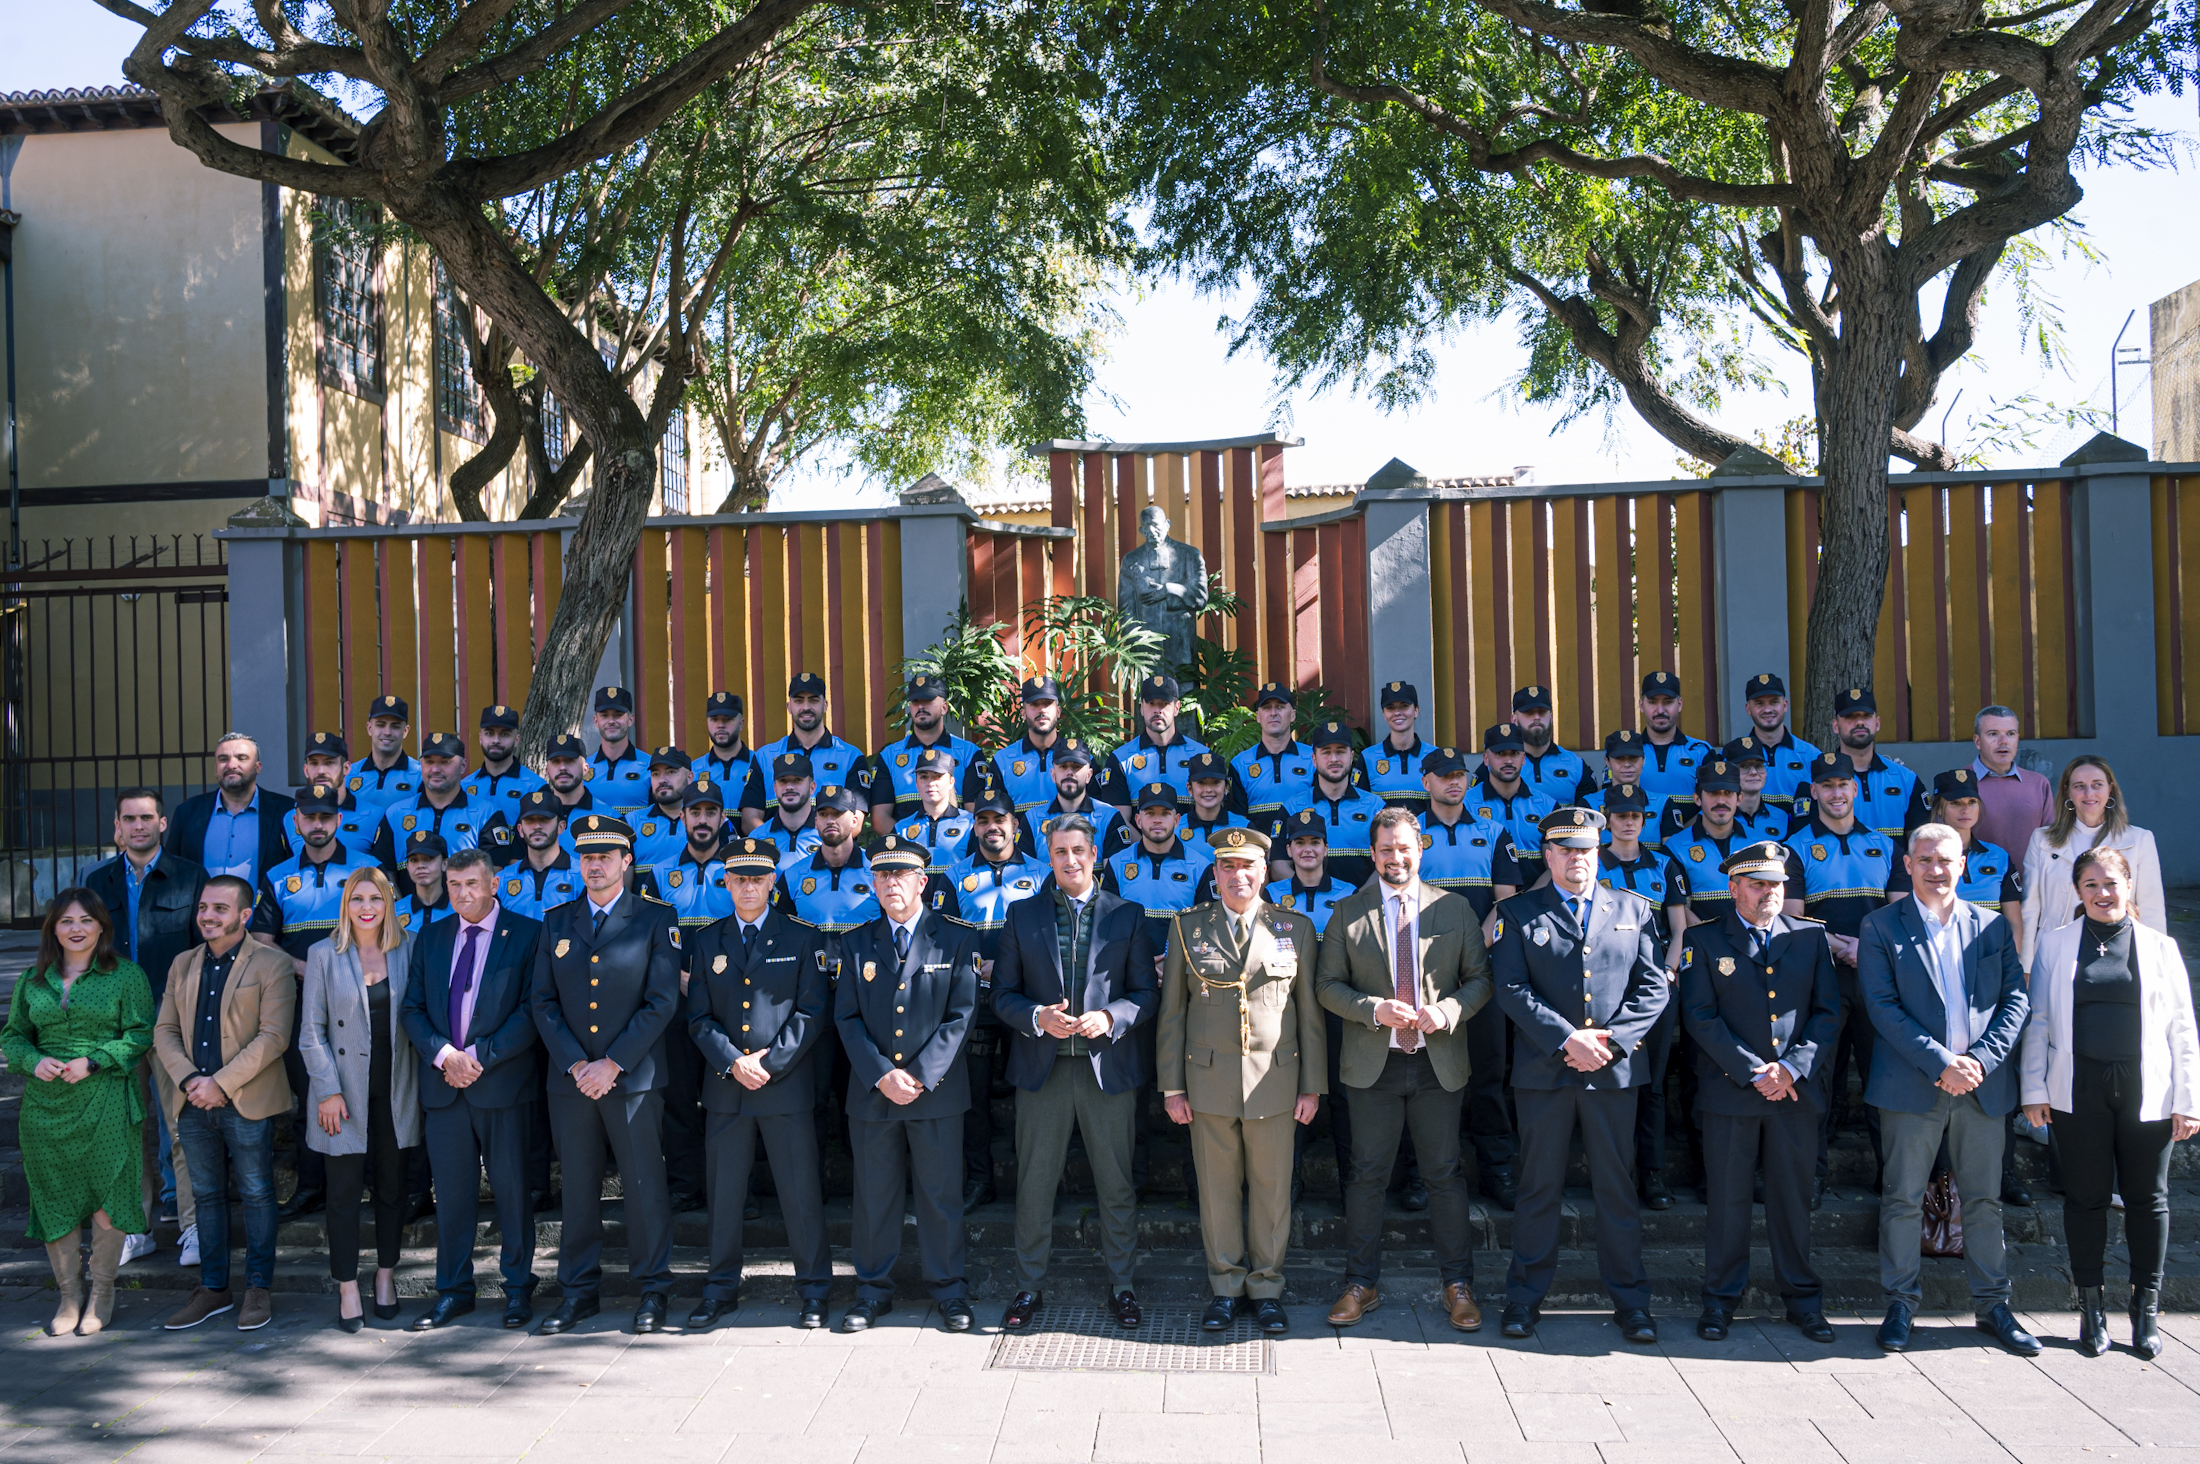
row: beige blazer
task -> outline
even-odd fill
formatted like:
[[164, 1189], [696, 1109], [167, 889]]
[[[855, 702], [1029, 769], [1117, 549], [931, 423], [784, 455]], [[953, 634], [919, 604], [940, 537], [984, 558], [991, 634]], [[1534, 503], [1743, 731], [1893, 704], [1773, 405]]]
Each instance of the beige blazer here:
[[[1346, 1087], [1369, 1088], [1379, 1079], [1391, 1050], [1392, 1029], [1377, 1024], [1374, 1014], [1378, 1001], [1395, 998], [1394, 932], [1384, 907], [1387, 890], [1380, 880], [1374, 880], [1335, 905], [1321, 942], [1316, 988], [1321, 1005], [1344, 1019], [1339, 1073]], [[1465, 1023], [1491, 1000], [1494, 988], [1480, 921], [1465, 897], [1416, 881], [1418, 1004], [1434, 1010], [1444, 1023], [1440, 1031], [1424, 1035], [1432, 1067], [1446, 1091], [1458, 1092], [1468, 1082], [1472, 1069]]]
[[[299, 1049], [308, 1074], [307, 1146], [325, 1154], [359, 1154], [367, 1152], [372, 1035], [364, 970], [355, 948], [338, 954], [331, 939], [310, 946], [303, 978]], [[390, 1018], [391, 1081], [389, 1103], [398, 1147], [411, 1149], [423, 1141], [417, 1070], [418, 1054], [403, 1028], [402, 1013], [414, 937], [409, 931], [397, 948], [387, 953]], [[338, 1094], [345, 1100], [348, 1118], [336, 1136], [322, 1132], [313, 1111], [322, 1100]]]
[[1164, 1093], [1184, 1093], [1195, 1112], [1258, 1120], [1291, 1113], [1299, 1095], [1326, 1092], [1326, 1038], [1314, 982], [1318, 943], [1311, 920], [1302, 913], [1263, 903], [1254, 908], [1251, 941], [1241, 950], [1234, 936], [1226, 907], [1218, 901], [1183, 912], [1173, 918], [1156, 1037], [1159, 1086]]
[[[292, 1095], [279, 1057], [289, 1044], [296, 1009], [298, 985], [295, 963], [285, 952], [247, 935], [221, 992], [222, 1066], [212, 1077], [244, 1118], [257, 1121], [290, 1111]], [[206, 947], [201, 944], [178, 956], [171, 966], [154, 1032], [154, 1055], [175, 1085], [166, 1092], [172, 1125], [185, 1105], [182, 1084], [196, 1073], [185, 1031], [196, 1016]]]

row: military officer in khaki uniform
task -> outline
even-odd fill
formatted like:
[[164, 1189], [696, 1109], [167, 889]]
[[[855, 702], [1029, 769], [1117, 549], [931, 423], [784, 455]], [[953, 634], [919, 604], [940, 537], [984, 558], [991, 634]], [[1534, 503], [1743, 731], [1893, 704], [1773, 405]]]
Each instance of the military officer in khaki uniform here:
[[1263, 1331], [1285, 1332], [1282, 1264], [1288, 1238], [1295, 1127], [1315, 1118], [1327, 1068], [1323, 1015], [1314, 989], [1318, 936], [1306, 915], [1262, 900], [1270, 840], [1251, 828], [1213, 831], [1215, 901], [1177, 914], [1170, 927], [1157, 1036], [1158, 1078], [1170, 1119], [1190, 1127], [1212, 1301], [1201, 1322], [1207, 1330], [1220, 1330], [1249, 1305]]

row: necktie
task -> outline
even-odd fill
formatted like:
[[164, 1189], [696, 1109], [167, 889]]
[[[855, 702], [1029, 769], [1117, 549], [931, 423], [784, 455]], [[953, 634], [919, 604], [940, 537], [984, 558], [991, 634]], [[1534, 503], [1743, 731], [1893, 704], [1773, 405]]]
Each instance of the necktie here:
[[1751, 957], [1754, 963], [1762, 964], [1764, 960], [1770, 933], [1763, 929], [1751, 926]]
[[911, 939], [911, 932], [908, 927], [896, 925], [894, 929], [894, 939], [898, 959], [905, 962], [909, 954]]
[[468, 925], [451, 973], [449, 988], [448, 1024], [452, 1046], [465, 1046], [465, 1001], [473, 986], [481, 926]]
[[608, 913], [608, 909], [594, 909], [593, 916], [592, 933], [600, 935], [603, 925]]
[[1569, 896], [1566, 901], [1569, 910], [1583, 934], [1586, 934], [1587, 922], [1586, 901], [1579, 897]]
[[[1417, 953], [1409, 908], [1405, 898], [1395, 900], [1396, 910], [1395, 934], [1393, 942], [1395, 995], [1398, 1002], [1418, 1008]], [[1421, 1033], [1411, 1029], [1398, 1029], [1396, 1037], [1400, 1052], [1416, 1053], [1422, 1046]]]
[[740, 931], [744, 958], [750, 953], [757, 926], [744, 922], [740, 927]]

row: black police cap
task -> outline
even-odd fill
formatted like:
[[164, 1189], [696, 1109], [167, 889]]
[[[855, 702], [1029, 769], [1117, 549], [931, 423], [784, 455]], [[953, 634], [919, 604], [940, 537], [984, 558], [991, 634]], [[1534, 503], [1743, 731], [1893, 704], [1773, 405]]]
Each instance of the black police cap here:
[[797, 674], [791, 678], [787, 694], [789, 698], [812, 695], [822, 697], [827, 693], [826, 683], [822, 677], [813, 672], [804, 671]]
[[681, 749], [675, 746], [665, 745], [653, 750], [649, 758], [649, 768], [654, 771], [661, 768], [678, 769], [690, 768], [693, 760]]
[[1812, 759], [1809, 765], [1809, 774], [1811, 783], [1839, 781], [1858, 782], [1854, 765], [1847, 756], [1837, 752], [1826, 752]]
[[392, 694], [385, 694], [376, 698], [370, 705], [367, 713], [369, 720], [386, 717], [409, 723], [409, 707], [404, 699]]
[[1423, 757], [1420, 770], [1425, 775], [1447, 776], [1465, 773], [1468, 769], [1467, 757], [1457, 747], [1441, 746], [1429, 750]]
[[1943, 800], [1980, 799], [1979, 783], [1968, 768], [1958, 768], [1938, 773], [1933, 780], [1934, 795]]
[[449, 852], [446, 840], [438, 833], [432, 830], [420, 829], [414, 831], [407, 837], [403, 857], [408, 860], [421, 857], [445, 857]]
[[1707, 760], [1697, 768], [1694, 785], [1698, 792], [1718, 790], [1741, 791], [1739, 765], [1721, 757]]
[[1054, 677], [1045, 676], [1027, 679], [1021, 683], [1020, 700], [1025, 703], [1045, 702], [1049, 701], [1058, 702], [1062, 699], [1059, 685]]
[[1483, 750], [1487, 752], [1524, 751], [1524, 739], [1517, 725], [1509, 721], [1486, 728], [1483, 735]]
[[1295, 692], [1280, 683], [1271, 681], [1260, 686], [1256, 695], [1254, 704], [1256, 708], [1271, 701], [1275, 701], [1295, 707], [1296, 702]]
[[951, 752], [942, 747], [930, 747], [920, 752], [915, 761], [913, 772], [919, 774], [949, 775], [954, 771], [955, 759]]
[[1540, 820], [1539, 829], [1543, 843], [1576, 848], [1598, 848], [1606, 825], [1605, 817], [1593, 809], [1577, 806], [1564, 806], [1553, 810]]
[[939, 678], [928, 673], [921, 673], [908, 679], [905, 688], [905, 700], [909, 702], [924, 701], [944, 697], [946, 693], [945, 685]]
[[1603, 809], [1607, 816], [1622, 813], [1638, 813], [1647, 815], [1650, 808], [1648, 796], [1638, 783], [1621, 783], [1610, 785], [1604, 790]]
[[455, 731], [431, 735], [422, 741], [421, 757], [453, 757], [463, 759], [466, 755], [465, 743]]
[[340, 761], [348, 759], [348, 747], [342, 735], [337, 733], [317, 732], [312, 735], [305, 747], [303, 757], [321, 756], [332, 757]]
[[494, 729], [517, 730], [520, 720], [519, 709], [505, 704], [496, 704], [482, 707], [477, 724], [480, 729]]
[[340, 812], [341, 787], [335, 783], [317, 782], [299, 790], [295, 797], [295, 810], [301, 813]]
[[1175, 677], [1162, 673], [1151, 673], [1139, 682], [1139, 697], [1142, 702], [1165, 703], [1179, 700], [1181, 693], [1180, 685]]
[[546, 745], [544, 755], [546, 760], [565, 758], [581, 759], [585, 757], [585, 748], [577, 735], [567, 734], [551, 738]]
[[1603, 750], [1607, 757], [1614, 755], [1639, 757], [1644, 756], [1643, 741], [1639, 733], [1628, 729], [1620, 729], [1611, 733], [1604, 739]]
[[1407, 705], [1418, 706], [1418, 695], [1416, 687], [1411, 683], [1394, 680], [1383, 686], [1380, 695], [1380, 706], [1387, 707], [1393, 705]]
[[1836, 716], [1876, 714], [1877, 710], [1876, 699], [1871, 691], [1858, 687], [1851, 687], [1836, 693], [1834, 700], [1834, 711]]
[[744, 712], [744, 700], [740, 695], [724, 691], [712, 692], [706, 703], [705, 710], [706, 717], [717, 716], [741, 716]]
[[771, 771], [774, 781], [781, 781], [807, 779], [814, 776], [813, 764], [806, 754], [795, 752], [783, 752], [773, 759]]
[[1013, 801], [1001, 784], [993, 780], [987, 780], [980, 784], [977, 792], [968, 805], [968, 811], [974, 816], [979, 813], [994, 812], [1013, 816], [1015, 810]]
[[1159, 782], [1145, 784], [1139, 791], [1135, 801], [1136, 810], [1142, 810], [1151, 807], [1163, 807], [1173, 810], [1178, 809], [1180, 802], [1179, 795], [1171, 785]]
[[1531, 685], [1518, 690], [1513, 696], [1512, 707], [1515, 712], [1534, 709], [1550, 711], [1553, 706], [1550, 688], [1546, 686]]
[[868, 811], [868, 802], [853, 789], [844, 785], [827, 785], [818, 791], [815, 803], [816, 809], [843, 812], [863, 813]]
[[1721, 751], [1726, 760], [1737, 763], [1749, 763], [1764, 764], [1769, 760], [1764, 746], [1752, 735], [1744, 735], [1725, 744]]
[[1765, 697], [1785, 697], [1787, 694], [1783, 679], [1774, 673], [1761, 673], [1746, 680], [1743, 688], [1745, 700], [1752, 700]]
[[1316, 838], [1327, 844], [1328, 825], [1316, 810], [1309, 808], [1300, 810], [1284, 821], [1281, 837], [1286, 844], [1303, 838]]
[[1226, 761], [1216, 753], [1209, 751], [1195, 755], [1187, 762], [1187, 782], [1207, 780], [1228, 780], [1229, 767]]
[[529, 816], [548, 817], [563, 821], [568, 815], [568, 807], [548, 788], [538, 788], [523, 796], [519, 805], [519, 818], [523, 820]]
[[598, 688], [594, 694], [593, 707], [595, 712], [631, 713], [634, 709], [633, 695], [629, 688], [614, 685]]
[[714, 778], [702, 777], [693, 781], [682, 793], [681, 802], [682, 809], [702, 805], [715, 806], [722, 809], [725, 805], [722, 787]]
[[1341, 721], [1331, 720], [1322, 723], [1316, 727], [1310, 737], [1311, 745], [1317, 750], [1328, 747], [1337, 746], [1352, 747], [1354, 740], [1352, 729]]
[[1076, 736], [1066, 736], [1060, 739], [1053, 750], [1053, 761], [1057, 763], [1070, 763], [1090, 766], [1095, 763], [1095, 757], [1090, 747]]

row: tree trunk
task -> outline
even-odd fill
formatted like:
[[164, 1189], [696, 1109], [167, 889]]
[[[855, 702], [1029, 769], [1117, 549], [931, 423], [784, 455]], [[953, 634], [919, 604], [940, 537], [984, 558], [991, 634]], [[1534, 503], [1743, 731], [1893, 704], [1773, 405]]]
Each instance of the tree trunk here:
[[1868, 241], [1841, 251], [1850, 258], [1835, 261], [1843, 327], [1839, 345], [1826, 362], [1818, 409], [1822, 446], [1822, 560], [1807, 629], [1807, 684], [1798, 736], [1827, 747], [1835, 694], [1848, 688], [1872, 689], [1890, 720], [1907, 686], [1873, 687], [1874, 650], [1888, 572], [1888, 456], [1902, 355], [1902, 303], [1893, 253], [1880, 241]]

